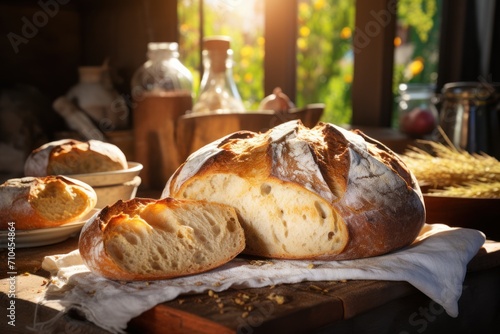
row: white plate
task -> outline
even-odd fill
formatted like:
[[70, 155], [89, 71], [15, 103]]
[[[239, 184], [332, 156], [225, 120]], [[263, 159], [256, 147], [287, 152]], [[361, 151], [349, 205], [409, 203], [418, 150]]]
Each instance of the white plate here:
[[123, 170], [119, 170], [107, 172], [102, 172], [82, 174], [69, 174], [65, 176], [67, 176], [81, 181], [93, 187], [115, 185], [124, 183], [133, 180], [135, 176], [139, 175], [140, 171], [143, 169], [143, 165], [139, 163], [135, 162], [128, 162], [128, 168]]
[[[35, 247], [54, 244], [67, 240], [70, 237], [79, 233], [84, 224], [95, 214], [100, 210], [94, 209], [80, 221], [69, 223], [56, 227], [28, 230], [15, 230], [15, 248], [20, 248]], [[8, 231], [0, 230], [0, 248], [7, 248], [9, 242], [8, 237]]]

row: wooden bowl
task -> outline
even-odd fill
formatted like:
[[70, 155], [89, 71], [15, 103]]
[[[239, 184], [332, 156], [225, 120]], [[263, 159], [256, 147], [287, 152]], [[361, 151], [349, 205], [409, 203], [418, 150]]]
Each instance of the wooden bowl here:
[[472, 198], [448, 197], [426, 194], [424, 194], [424, 200], [426, 208], [427, 217], [426, 221], [430, 224], [435, 223], [447, 224], [448, 226], [470, 228], [482, 231], [486, 235], [488, 239], [500, 241], [500, 198], [490, 199], [492, 198]]
[[311, 128], [315, 126], [319, 121], [324, 109], [324, 104], [319, 103], [308, 105], [303, 108], [291, 110], [285, 113], [278, 113], [271, 111], [261, 111], [238, 113], [204, 114], [189, 114], [181, 116], [177, 121], [176, 138], [177, 149], [179, 150], [180, 161], [184, 161], [188, 155], [207, 144], [236, 131], [245, 130], [256, 132], [264, 132], [277, 125], [293, 120], [301, 120], [304, 125]]

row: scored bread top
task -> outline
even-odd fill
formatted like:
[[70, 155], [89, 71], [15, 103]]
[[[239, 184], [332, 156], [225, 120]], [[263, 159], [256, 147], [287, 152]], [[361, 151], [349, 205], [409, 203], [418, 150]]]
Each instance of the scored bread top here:
[[[309, 131], [302, 131], [303, 126], [296, 128], [299, 123], [289, 122], [284, 126], [279, 126], [263, 134], [246, 131], [240, 131], [205, 146], [192, 154], [167, 183], [162, 196], [177, 193], [183, 184], [193, 176], [209, 172], [234, 173], [249, 178], [257, 176], [273, 176], [279, 179], [297, 183], [318, 194], [332, 202], [338, 197], [337, 193], [345, 191], [349, 164], [349, 156], [347, 150], [348, 142], [344, 137], [326, 134], [335, 130], [329, 127], [325, 129], [316, 128]], [[334, 140], [325, 144], [325, 136]]]
[[[311, 129], [304, 127], [300, 121], [292, 121], [280, 125], [264, 133], [242, 131], [229, 135], [202, 148], [191, 155], [179, 168], [166, 184], [162, 196], [201, 198], [202, 190], [199, 185], [204, 182], [213, 182], [213, 174], [239, 175], [248, 180], [254, 177], [280, 180], [298, 185], [325, 199], [346, 223], [349, 233], [347, 245], [340, 253], [326, 255], [330, 259], [348, 259], [380, 255], [410, 244], [417, 236], [425, 220], [425, 210], [421, 193], [415, 178], [398, 156], [384, 145], [358, 131], [349, 131], [329, 123], [321, 123]], [[206, 193], [206, 200], [214, 200], [217, 191], [225, 191], [223, 184]], [[225, 204], [237, 203], [240, 195], [228, 194], [223, 200]], [[244, 227], [247, 223], [243, 214], [241, 220]], [[268, 222], [269, 226], [279, 222]], [[191, 190], [196, 187], [198, 194]]]
[[26, 176], [39, 176], [63, 174], [63, 175], [80, 174], [110, 171], [121, 170], [128, 168], [126, 156], [116, 145], [98, 140], [90, 140], [86, 142], [70, 139], [64, 139], [47, 143], [32, 151], [26, 160], [24, 168]]

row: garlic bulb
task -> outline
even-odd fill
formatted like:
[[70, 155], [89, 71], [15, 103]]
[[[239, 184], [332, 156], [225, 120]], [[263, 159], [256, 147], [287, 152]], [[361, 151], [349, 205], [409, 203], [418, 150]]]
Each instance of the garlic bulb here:
[[261, 102], [259, 106], [259, 110], [272, 110], [278, 112], [288, 111], [290, 109], [295, 107], [293, 102], [289, 98], [286, 94], [283, 93], [280, 87], [275, 87], [273, 93], [265, 97]]

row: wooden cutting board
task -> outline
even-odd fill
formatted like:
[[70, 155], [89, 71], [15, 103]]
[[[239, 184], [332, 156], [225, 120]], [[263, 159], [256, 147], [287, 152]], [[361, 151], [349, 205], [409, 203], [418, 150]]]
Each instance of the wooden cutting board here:
[[[308, 282], [250, 289], [231, 289], [217, 294], [209, 293], [181, 297], [173, 301], [161, 304], [132, 320], [129, 329], [133, 332], [145, 330], [149, 333], [249, 333], [306, 332], [348, 319], [375, 309], [392, 301], [415, 298], [421, 300], [426, 297], [409, 283], [397, 281], [349, 280], [341, 281]], [[485, 271], [496, 267], [497, 281], [500, 280], [500, 242], [487, 242], [468, 266], [468, 273]], [[283, 303], [278, 297], [283, 297]]]
[[[375, 321], [395, 322], [389, 316], [405, 304], [409, 309], [409, 315], [420, 307], [412, 304], [414, 299], [426, 306], [432, 303], [421, 293], [407, 282], [362, 280], [306, 282], [251, 289], [232, 289], [215, 294], [210, 292], [193, 295], [185, 295], [169, 302], [160, 304], [138, 316], [130, 322], [128, 331], [132, 333], [270, 333], [307, 332], [332, 324], [367, 316], [380, 317], [388, 319], [371, 319]], [[477, 296], [481, 301], [462, 302], [462, 307], [474, 308], [483, 307], [498, 307], [498, 301], [490, 305], [486, 299], [500, 296], [500, 249], [500, 242], [488, 241], [468, 265], [468, 274], [472, 279], [464, 284], [464, 294]], [[59, 244], [16, 250], [17, 281], [20, 289], [24, 291], [42, 291], [44, 278], [49, 278], [49, 274], [41, 269], [41, 262], [46, 255], [65, 254], [77, 248], [78, 239], [74, 237]], [[36, 304], [27, 300], [17, 300], [24, 306], [17, 311], [19, 319], [32, 319]], [[88, 333], [103, 333], [103, 330], [88, 322], [67, 317], [61, 317], [59, 321], [74, 325], [79, 321]], [[0, 261], [7, 262], [7, 251], [3, 248], [0, 252]], [[380, 311], [387, 305], [393, 305], [391, 311]], [[48, 312], [44, 306], [38, 305], [39, 312]], [[28, 283], [23, 283], [31, 274], [35, 278]], [[8, 277], [5, 271], [0, 274], [0, 278], [4, 279]], [[481, 288], [486, 291], [482, 295], [478, 292]], [[402, 325], [409, 323], [406, 317]], [[2, 303], [8, 300], [2, 297]], [[480, 283], [475, 282], [481, 277]]]

